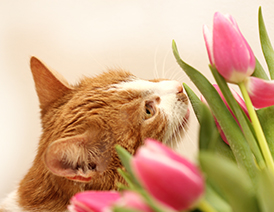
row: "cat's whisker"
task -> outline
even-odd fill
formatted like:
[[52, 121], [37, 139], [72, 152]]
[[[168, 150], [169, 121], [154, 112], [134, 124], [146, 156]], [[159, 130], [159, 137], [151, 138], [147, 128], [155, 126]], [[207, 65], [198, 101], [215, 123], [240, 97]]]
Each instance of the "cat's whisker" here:
[[171, 49], [169, 49], [166, 53], [163, 60], [162, 76], [164, 78], [166, 78], [165, 74], [166, 70], [165, 69], [167, 58], [171, 51]]
[[105, 70], [106, 68], [106, 66], [96, 58], [93, 54], [89, 54], [92, 60], [99, 65], [102, 70]]
[[159, 47], [159, 44], [156, 48], [154, 56], [154, 68], [153, 72], [154, 78], [160, 78], [159, 75], [158, 70], [157, 59], [157, 55]]
[[184, 77], [180, 74], [183, 74], [179, 72], [175, 72], [175, 74], [174, 74], [172, 79], [179, 81], [181, 80], [179, 79], [184, 79]]
[[166, 74], [167, 72], [168, 76], [167, 78], [175, 80], [178, 80], [174, 78], [174, 76], [176, 72], [176, 67], [169, 67], [171, 68], [167, 69]]
[[171, 71], [170, 79], [176, 80], [178, 79], [174, 79], [176, 78], [174, 76], [179, 73], [181, 72], [178, 72], [177, 66], [174, 66], [172, 67], [168, 70], [172, 70]]

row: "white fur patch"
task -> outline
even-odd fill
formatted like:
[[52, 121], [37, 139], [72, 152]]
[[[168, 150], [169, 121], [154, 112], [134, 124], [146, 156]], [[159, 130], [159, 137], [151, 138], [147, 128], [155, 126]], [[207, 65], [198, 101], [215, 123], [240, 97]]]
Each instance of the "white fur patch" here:
[[21, 208], [18, 204], [17, 199], [18, 199], [17, 190], [16, 190], [11, 193], [1, 202], [0, 206], [0, 210], [3, 210], [3, 212], [27, 212]]
[[177, 81], [173, 80], [169, 80], [157, 82], [152, 82], [144, 80], [138, 79], [132, 81], [120, 83], [117, 87], [117, 88], [126, 89], [124, 90], [130, 89], [138, 91], [151, 91], [157, 95], [161, 96], [160, 97], [164, 95], [173, 93], [175, 94], [177, 93], [179, 88], [183, 86], [180, 85], [182, 84]]
[[[32, 208], [34, 209], [30, 211], [28, 209], [27, 211], [22, 208], [18, 203], [18, 197], [17, 190], [15, 190], [6, 197], [0, 204], [0, 211], [7, 212], [33, 212], [38, 211], [36, 208]], [[51, 211], [41, 211], [39, 210], [39, 212], [53, 212]], [[64, 210], [66, 211], [59, 211], [62, 212], [68, 212], [68, 210]]]

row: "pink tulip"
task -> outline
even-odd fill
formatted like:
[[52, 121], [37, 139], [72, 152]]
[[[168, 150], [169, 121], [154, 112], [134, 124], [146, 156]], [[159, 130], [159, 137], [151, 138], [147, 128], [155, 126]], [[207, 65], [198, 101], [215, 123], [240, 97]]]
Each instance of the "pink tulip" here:
[[78, 193], [71, 199], [69, 207], [68, 208], [70, 212], [100, 212], [107, 211], [110, 206], [116, 201], [120, 198], [120, 194], [118, 192], [106, 191], [89, 191], [85, 192]]
[[204, 26], [203, 32], [207, 50], [210, 62], [227, 81], [233, 83], [238, 83], [242, 82], [249, 76], [254, 72], [256, 62], [255, 57], [250, 47], [245, 39], [241, 33], [235, 20], [232, 16], [228, 15], [223, 15], [218, 12], [214, 14], [213, 27], [213, 33], [211, 33], [207, 26]]
[[246, 79], [245, 84], [249, 95], [253, 105], [256, 108], [262, 108], [274, 105], [274, 82], [273, 80], [269, 81], [261, 79], [254, 77], [248, 77], [250, 78]]
[[[236, 100], [247, 116], [249, 118], [248, 110], [247, 109], [246, 105], [244, 101], [241, 97], [235, 90], [231, 89], [231, 91], [233, 95]], [[229, 106], [224, 97], [218, 85], [214, 84], [213, 85], [217, 91], [227, 107], [230, 112], [238, 124], [240, 127], [240, 125], [237, 119]], [[223, 141], [229, 145], [229, 144], [224, 133], [221, 128], [216, 118], [214, 116], [214, 118], [217, 128], [218, 129], [223, 140]], [[206, 103], [206, 99], [205, 101], [204, 97], [201, 97], [202, 102]]]
[[121, 207], [122, 207], [126, 209], [138, 210], [144, 212], [153, 212], [152, 208], [151, 210], [150, 208], [143, 199], [143, 197], [139, 194], [132, 191], [125, 191], [120, 199], [116, 202], [114, 206]]
[[147, 139], [144, 146], [140, 147], [132, 161], [133, 170], [143, 186], [152, 196], [162, 204], [174, 210], [181, 210], [188, 209], [196, 203], [204, 192], [204, 181], [202, 176], [197, 167], [162, 144], [154, 140]]

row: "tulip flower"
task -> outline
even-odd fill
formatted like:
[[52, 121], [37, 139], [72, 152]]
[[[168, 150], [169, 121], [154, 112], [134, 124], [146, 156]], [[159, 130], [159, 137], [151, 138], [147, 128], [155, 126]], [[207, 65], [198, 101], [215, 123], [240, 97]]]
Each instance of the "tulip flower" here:
[[116, 201], [120, 198], [120, 194], [118, 192], [106, 191], [89, 191], [85, 192], [78, 193], [71, 199], [69, 207], [68, 208], [70, 212], [100, 212], [107, 211], [110, 206]]
[[144, 212], [153, 212], [152, 208], [151, 210], [150, 208], [143, 199], [143, 197], [139, 194], [132, 191], [125, 191], [122, 196], [114, 205], [114, 206], [121, 207], [126, 208], [124, 209], [129, 209], [136, 210]]
[[254, 77], [250, 77], [246, 79], [245, 84], [246, 88], [252, 103], [255, 108], [262, 108], [274, 105], [274, 82], [273, 80], [269, 81], [268, 80], [264, 80]]
[[174, 210], [181, 210], [188, 209], [196, 203], [204, 192], [204, 180], [198, 168], [184, 158], [180, 156], [159, 142], [147, 138], [144, 145], [138, 149], [136, 154], [132, 161], [132, 165], [133, 171], [140, 182], [149, 193], [160, 203]]
[[215, 66], [219, 73], [229, 82], [237, 84], [243, 82], [247, 77], [251, 76], [254, 71], [256, 62], [255, 57], [250, 47], [245, 39], [241, 33], [235, 20], [232, 16], [228, 15], [223, 15], [218, 12], [214, 14], [213, 27], [213, 33], [211, 33], [208, 27], [204, 26], [203, 32], [207, 50], [210, 62], [212, 66]]

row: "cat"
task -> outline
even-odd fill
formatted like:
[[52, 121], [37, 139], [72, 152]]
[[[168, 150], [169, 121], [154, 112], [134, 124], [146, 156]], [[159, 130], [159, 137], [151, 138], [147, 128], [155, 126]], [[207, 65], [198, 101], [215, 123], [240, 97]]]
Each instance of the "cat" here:
[[79, 84], [72, 86], [58, 73], [50, 70], [40, 61], [36, 57], [31, 57], [30, 64], [40, 105], [42, 125], [42, 132], [36, 156], [31, 167], [19, 184], [17, 189], [8, 196], [0, 205], [0, 212], [31, 212], [66, 211], [71, 197], [78, 192], [86, 190], [111, 190], [116, 189], [117, 182], [126, 183], [116, 170], [122, 165], [115, 150], [115, 145], [119, 144], [133, 155], [146, 138], [153, 138], [170, 145], [180, 140], [184, 133], [189, 118], [188, 101], [187, 97], [184, 93], [182, 85], [178, 81], [161, 79], [151, 80], [145, 80], [139, 79], [127, 71], [121, 70], [111, 70], [92, 78], [83, 78]]

